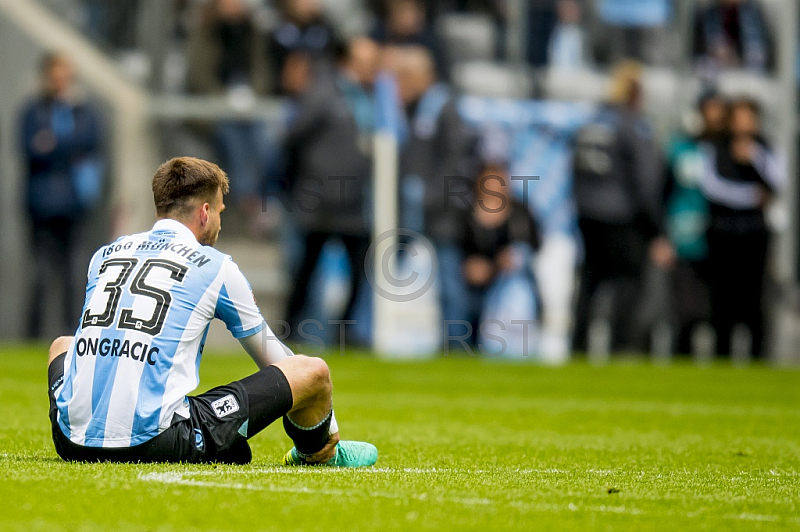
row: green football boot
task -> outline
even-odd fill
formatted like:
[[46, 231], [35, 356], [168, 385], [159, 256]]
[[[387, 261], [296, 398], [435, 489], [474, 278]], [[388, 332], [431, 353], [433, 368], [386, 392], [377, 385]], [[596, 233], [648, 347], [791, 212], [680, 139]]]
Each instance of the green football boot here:
[[299, 456], [295, 447], [294, 447], [283, 457], [282, 464], [288, 466], [310, 465], [319, 466], [356, 468], [373, 466], [376, 462], [378, 457], [378, 452], [376, 447], [370, 443], [354, 441], [340, 441], [336, 446], [334, 455], [329, 461], [322, 463], [310, 464], [305, 461], [305, 459]]

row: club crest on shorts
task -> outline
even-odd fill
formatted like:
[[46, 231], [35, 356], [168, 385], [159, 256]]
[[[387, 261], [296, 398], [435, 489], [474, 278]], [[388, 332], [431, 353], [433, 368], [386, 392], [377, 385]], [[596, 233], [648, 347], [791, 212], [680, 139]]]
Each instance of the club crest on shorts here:
[[214, 410], [215, 415], [219, 418], [222, 418], [239, 410], [239, 405], [233, 395], [230, 394], [212, 402], [211, 405]]

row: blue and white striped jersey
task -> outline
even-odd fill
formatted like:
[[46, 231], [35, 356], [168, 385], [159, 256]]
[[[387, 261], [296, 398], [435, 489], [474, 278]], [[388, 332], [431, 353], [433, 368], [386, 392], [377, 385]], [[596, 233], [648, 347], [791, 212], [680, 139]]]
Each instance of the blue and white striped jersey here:
[[165, 219], [157, 222], [151, 231], [124, 237], [96, 252], [89, 267], [85, 301], [81, 321], [64, 363], [64, 382], [56, 392], [59, 426], [66, 436], [76, 444], [93, 447], [128, 447], [146, 442], [169, 427], [175, 414], [188, 419], [189, 405], [186, 396], [199, 385], [199, 365], [210, 322], [215, 318], [221, 319], [236, 339], [260, 333], [264, 323], [247, 281], [231, 258], [210, 247], [199, 244], [190, 230], [178, 221]]

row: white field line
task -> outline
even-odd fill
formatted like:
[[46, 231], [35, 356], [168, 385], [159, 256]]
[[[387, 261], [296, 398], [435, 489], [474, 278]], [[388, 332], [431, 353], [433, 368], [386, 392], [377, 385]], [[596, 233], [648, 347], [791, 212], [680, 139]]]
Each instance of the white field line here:
[[[508, 473], [531, 474], [570, 474], [574, 471], [549, 468], [545, 469], [497, 468], [492, 469], [442, 468], [378, 468], [374, 467], [357, 469], [322, 467], [295, 468], [291, 467], [276, 466], [263, 468], [244, 470], [229, 470], [222, 473], [218, 470], [212, 471], [198, 471], [182, 472], [186, 476], [207, 476], [234, 475], [271, 474], [305, 475], [309, 474], [313, 475], [344, 474], [351, 475], [372, 474], [479, 474]], [[613, 471], [589, 471], [604, 474], [611, 474]]]
[[[357, 479], [360, 475], [452, 475], [450, 474], [478, 476], [497, 474], [513, 474], [534, 476], [536, 481], [587, 473], [591, 473], [602, 479], [621, 472], [607, 469], [592, 469], [584, 471], [578, 471], [550, 468], [515, 468], [511, 467], [486, 469], [450, 468], [379, 468], [375, 467], [356, 469], [318, 467], [300, 468], [281, 466], [242, 470], [238, 469], [205, 471], [186, 471], [178, 473], [188, 480], [194, 477], [210, 477], [272, 475], [292, 475], [297, 476], [317, 475], [342, 475]], [[627, 499], [650, 501], [686, 501], [687, 497], [676, 494], [662, 494], [658, 495], [625, 493]], [[697, 501], [717, 501], [717, 496], [713, 494], [694, 494], [690, 498]], [[751, 472], [742, 471], [736, 476], [719, 476], [720, 480], [732, 481], [744, 477], [752, 476]], [[729, 496], [729, 502], [744, 501], [748, 500], [748, 495]], [[781, 476], [770, 470], [770, 476]], [[648, 475], [642, 471], [638, 475], [642, 477]], [[595, 498], [606, 498], [595, 494]]]
[[[269, 486], [239, 483], [212, 482], [187, 479], [180, 473], [151, 473], [139, 475], [139, 481], [188, 486], [204, 487], [276, 493], [287, 493], [317, 495], [324, 495], [340, 497], [353, 495], [355, 492], [335, 489], [320, 488]], [[373, 491], [359, 492], [370, 497], [392, 499], [411, 499], [423, 501], [455, 503], [469, 506], [478, 505], [493, 505], [494, 501], [484, 498], [430, 497], [427, 493], [415, 494], [407, 494]]]
[[[261, 474], [294, 475], [347, 475], [352, 476], [382, 474], [390, 475], [394, 474], [415, 475], [453, 474], [482, 475], [507, 474], [536, 475], [583, 475], [587, 473], [598, 476], [609, 476], [626, 473], [624, 471], [609, 469], [599, 469], [577, 470], [550, 468], [532, 468], [498, 467], [490, 469], [452, 468], [407, 468], [373, 467], [356, 469], [323, 467], [307, 467], [303, 468], [280, 466], [245, 469], [193, 471], [185, 471], [181, 473], [185, 476], [214, 476], [233, 475], [248, 476]], [[718, 480], [737, 481], [743, 477], [757, 478], [752, 471], [743, 470], [729, 475], [717, 476]], [[800, 471], [782, 471], [770, 470], [763, 475], [771, 477], [795, 477], [800, 476]], [[647, 476], [646, 471], [640, 471], [638, 476]]]
[[[143, 482], [195, 487], [216, 488], [228, 490], [254, 491], [258, 492], [302, 494], [316, 496], [324, 495], [339, 497], [347, 497], [355, 495], [396, 500], [412, 500], [437, 503], [449, 503], [467, 506], [488, 506], [511, 507], [528, 511], [554, 513], [573, 512], [609, 513], [637, 516], [648, 515], [646, 511], [626, 506], [597, 505], [583, 506], [574, 504], [534, 503], [523, 501], [503, 501], [486, 498], [467, 498], [431, 496], [427, 493], [413, 494], [406, 494], [378, 491], [350, 491], [338, 489], [261, 485], [233, 482], [214, 482], [191, 479], [184, 476], [199, 474], [207, 474], [212, 472], [183, 473], [169, 472], [140, 473], [138, 479]], [[762, 522], [778, 522], [782, 520], [781, 516], [747, 513], [725, 515], [725, 519]], [[705, 513], [701, 511], [687, 514], [672, 513], [677, 516], [698, 517]], [[371, 469], [374, 471], [401, 472], [406, 470], [384, 468], [380, 470]], [[786, 520], [800, 525], [800, 517]], [[428, 471], [442, 472], [442, 469], [432, 469]], [[288, 470], [294, 472], [299, 470]]]

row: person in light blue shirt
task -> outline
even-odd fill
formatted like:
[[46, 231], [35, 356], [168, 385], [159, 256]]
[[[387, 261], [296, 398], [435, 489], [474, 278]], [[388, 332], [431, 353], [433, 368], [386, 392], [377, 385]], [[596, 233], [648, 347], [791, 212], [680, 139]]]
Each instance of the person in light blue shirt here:
[[558, 21], [550, 38], [548, 49], [549, 67], [565, 70], [572, 70], [584, 68], [588, 66], [587, 40], [585, 32], [581, 25], [582, 13], [582, 7], [579, 0], [558, 0], [557, 6]]

